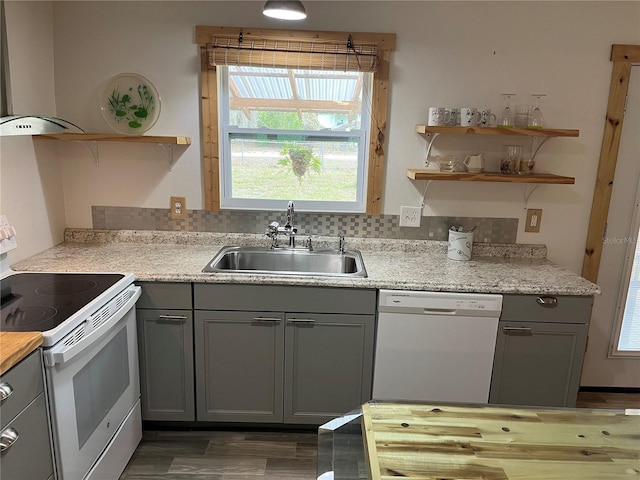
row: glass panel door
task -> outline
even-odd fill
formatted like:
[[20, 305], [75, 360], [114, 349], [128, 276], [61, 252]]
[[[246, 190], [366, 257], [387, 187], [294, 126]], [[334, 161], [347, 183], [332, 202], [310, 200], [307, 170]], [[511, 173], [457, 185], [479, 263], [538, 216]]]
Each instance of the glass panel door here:
[[618, 351], [631, 351], [640, 352], [640, 248], [636, 239], [636, 245], [634, 250], [633, 265], [630, 279], [627, 294], [621, 329], [619, 337], [618, 346]]
[[636, 236], [630, 236], [621, 240], [627, 243], [627, 248], [624, 267], [622, 273], [621, 286], [617, 309], [617, 317], [612, 338], [611, 356], [640, 356], [640, 248], [638, 241], [640, 218], [640, 187], [639, 189], [634, 212], [634, 221], [631, 231]]

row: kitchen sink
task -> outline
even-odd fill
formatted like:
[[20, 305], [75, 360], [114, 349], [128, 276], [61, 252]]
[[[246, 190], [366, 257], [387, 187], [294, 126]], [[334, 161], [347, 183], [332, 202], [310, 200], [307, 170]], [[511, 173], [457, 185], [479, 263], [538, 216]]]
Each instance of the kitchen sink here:
[[202, 271], [206, 273], [218, 273], [222, 272], [285, 275], [302, 275], [348, 277], [366, 277], [367, 275], [361, 253], [355, 250], [342, 253], [334, 250], [318, 251], [311, 251], [304, 249], [274, 249], [255, 247], [240, 247], [228, 246], [222, 248]]

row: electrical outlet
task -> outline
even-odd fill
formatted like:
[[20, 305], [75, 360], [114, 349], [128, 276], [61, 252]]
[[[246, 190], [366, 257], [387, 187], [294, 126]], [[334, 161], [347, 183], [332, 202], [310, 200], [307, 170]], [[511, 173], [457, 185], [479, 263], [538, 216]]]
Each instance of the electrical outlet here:
[[541, 218], [542, 214], [542, 209], [527, 209], [526, 221], [525, 226], [525, 232], [536, 233], [540, 231]]
[[421, 208], [419, 207], [401, 206], [400, 219], [400, 227], [419, 227], [421, 220]]
[[170, 201], [171, 219], [176, 220], [186, 219], [186, 197], [175, 197], [170, 197]]

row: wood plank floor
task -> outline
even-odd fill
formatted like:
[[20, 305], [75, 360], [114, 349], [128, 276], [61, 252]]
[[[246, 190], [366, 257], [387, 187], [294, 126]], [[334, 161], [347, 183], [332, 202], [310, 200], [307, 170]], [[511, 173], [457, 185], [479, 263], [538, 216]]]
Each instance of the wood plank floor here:
[[640, 409], [640, 393], [620, 393], [598, 392], [579, 392], [576, 406], [580, 408], [609, 408], [616, 409], [625, 408]]
[[313, 429], [304, 432], [274, 431], [206, 431], [202, 430], [186, 431], [144, 431], [142, 440], [120, 480], [275, 480], [315, 480], [317, 467], [317, 430]]
[[[145, 430], [140, 445], [119, 480], [315, 480], [317, 467], [317, 430], [312, 429], [307, 431], [279, 431], [199, 430], [187, 431], [165, 430]], [[640, 394], [629, 394], [590, 392], [580, 392], [576, 406], [583, 408], [640, 408]]]

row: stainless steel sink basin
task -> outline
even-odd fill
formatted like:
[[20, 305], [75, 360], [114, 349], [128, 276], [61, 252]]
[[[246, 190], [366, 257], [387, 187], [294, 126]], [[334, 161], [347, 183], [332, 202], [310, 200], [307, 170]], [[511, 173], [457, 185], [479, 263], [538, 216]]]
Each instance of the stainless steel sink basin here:
[[346, 251], [342, 253], [335, 251], [314, 251], [286, 249], [273, 249], [254, 247], [235, 247], [229, 246], [221, 249], [202, 271], [206, 273], [216, 273], [220, 272], [287, 275], [303, 275], [349, 277], [366, 277], [367, 275], [362, 257], [359, 251]]

